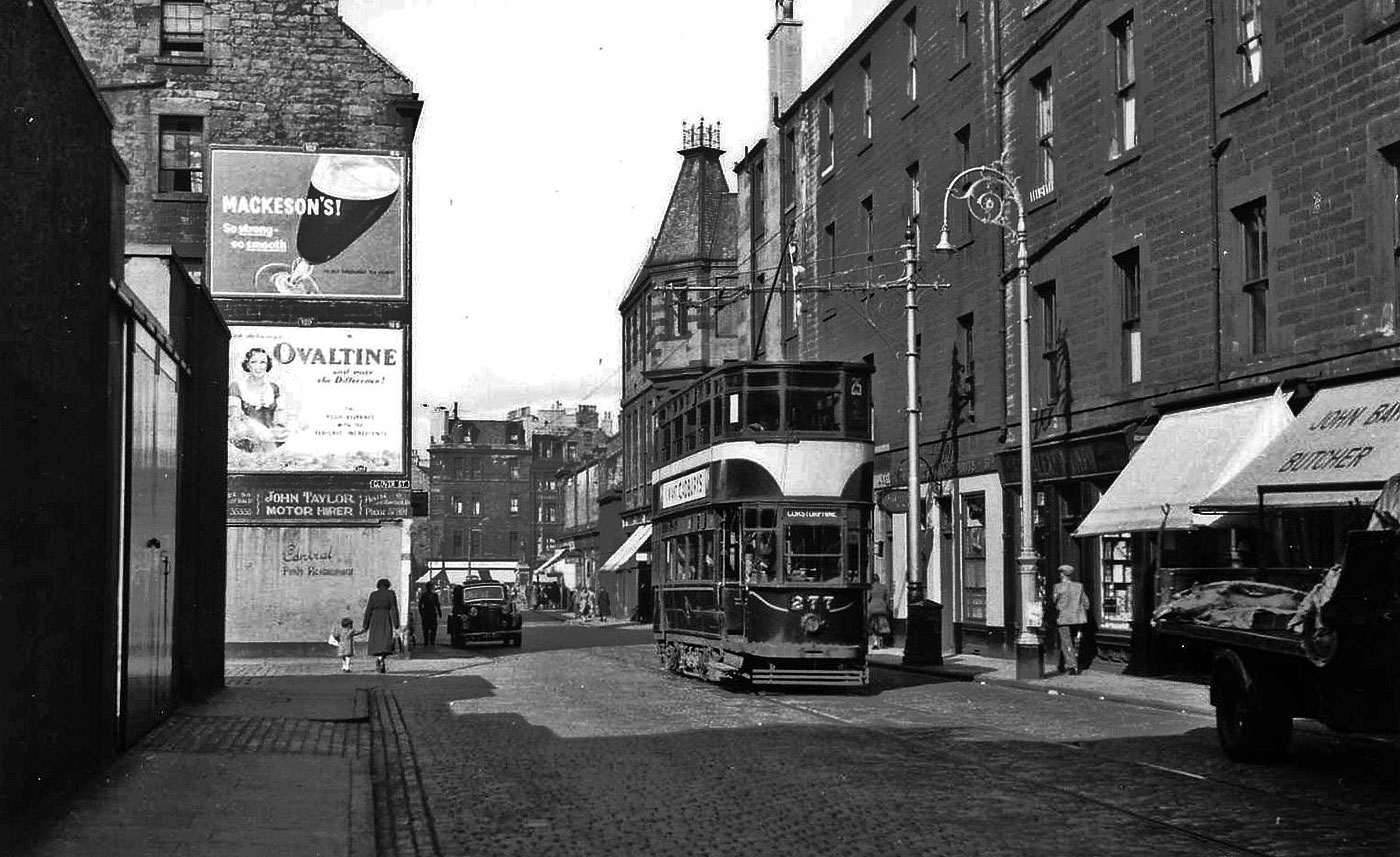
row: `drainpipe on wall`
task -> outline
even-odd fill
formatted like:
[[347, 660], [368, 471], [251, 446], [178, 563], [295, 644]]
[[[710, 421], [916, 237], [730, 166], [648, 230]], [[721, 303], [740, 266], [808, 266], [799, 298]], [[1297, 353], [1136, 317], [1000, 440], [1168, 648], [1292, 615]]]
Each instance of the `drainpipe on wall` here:
[[[1004, 106], [1005, 86], [1001, 50], [1001, 3], [994, 0], [983, 7], [991, 11], [991, 38], [994, 99], [994, 134], [999, 147], [998, 157], [1005, 153], [1007, 145], [1005, 130], [1005, 110]], [[1000, 306], [1002, 319], [1003, 338], [999, 350], [1000, 376], [1003, 381], [1001, 400], [1002, 429], [1001, 434], [1003, 441], [1010, 436], [1010, 412], [1006, 405], [1008, 389], [1009, 365], [1007, 350], [1008, 337], [1012, 321], [1008, 313], [1008, 281], [1001, 276], [1002, 260], [1006, 258], [1007, 236], [1005, 229], [998, 229], [998, 273]]]
[[1222, 383], [1222, 354], [1223, 342], [1221, 245], [1220, 236], [1220, 161], [1229, 143], [1229, 138], [1222, 141], [1219, 137], [1219, 124], [1217, 111], [1214, 0], [1203, 0], [1208, 99], [1208, 148], [1210, 160], [1211, 270], [1213, 297], [1213, 333], [1212, 340], [1213, 368], [1213, 388], [1219, 391]]

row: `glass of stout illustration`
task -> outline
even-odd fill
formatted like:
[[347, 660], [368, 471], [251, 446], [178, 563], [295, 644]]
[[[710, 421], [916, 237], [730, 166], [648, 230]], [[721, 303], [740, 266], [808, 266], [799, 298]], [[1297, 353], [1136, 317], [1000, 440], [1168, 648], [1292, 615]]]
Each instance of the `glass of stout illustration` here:
[[280, 263], [263, 267], [256, 275], [270, 274], [272, 288], [281, 294], [312, 295], [323, 293], [312, 275], [314, 267], [335, 258], [376, 223], [393, 202], [400, 188], [400, 176], [390, 159], [366, 155], [326, 154], [318, 158], [308, 185], [307, 200], [320, 202], [320, 213], [313, 214], [309, 211], [301, 216], [297, 234], [297, 261], [290, 267]]

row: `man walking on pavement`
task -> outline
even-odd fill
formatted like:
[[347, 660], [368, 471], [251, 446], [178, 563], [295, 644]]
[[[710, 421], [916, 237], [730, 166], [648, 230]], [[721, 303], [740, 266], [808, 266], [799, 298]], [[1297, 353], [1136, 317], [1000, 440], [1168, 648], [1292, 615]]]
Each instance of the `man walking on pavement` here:
[[1068, 670], [1073, 676], [1079, 673], [1079, 656], [1077, 644], [1080, 633], [1087, 620], [1089, 601], [1081, 583], [1075, 579], [1076, 571], [1074, 565], [1066, 564], [1058, 567], [1060, 578], [1053, 591], [1053, 598], [1057, 613], [1059, 644], [1060, 671]]

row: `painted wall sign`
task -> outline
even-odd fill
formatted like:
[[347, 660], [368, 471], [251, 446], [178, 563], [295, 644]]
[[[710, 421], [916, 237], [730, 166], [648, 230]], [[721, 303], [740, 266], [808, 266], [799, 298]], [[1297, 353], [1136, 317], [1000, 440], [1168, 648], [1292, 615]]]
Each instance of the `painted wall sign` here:
[[231, 326], [230, 349], [229, 424], [229, 469], [231, 473], [292, 472], [400, 473], [404, 470], [403, 331], [398, 329], [321, 327]]
[[660, 485], [660, 505], [663, 509], [706, 498], [709, 494], [710, 476], [708, 469], [703, 469], [674, 478]]
[[405, 295], [403, 272], [405, 221], [404, 158], [387, 154], [314, 153], [258, 149], [215, 149], [210, 154], [210, 228], [208, 282], [215, 295], [315, 298], [401, 298]]
[[274, 488], [231, 488], [228, 493], [228, 518], [230, 524], [235, 525], [296, 520], [300, 523], [315, 521], [327, 523], [371, 523], [386, 519], [412, 518], [409, 492], [405, 489], [390, 489], [384, 490], [353, 488], [278, 489]]
[[[227, 603], [238, 607], [225, 612], [225, 641], [230, 643], [321, 642], [342, 617], [351, 617], [357, 627], [361, 624], [366, 599], [381, 576], [397, 582], [403, 534], [399, 527], [318, 527], [254, 526], [227, 528]], [[402, 621], [409, 606], [404, 592], [398, 592]]]

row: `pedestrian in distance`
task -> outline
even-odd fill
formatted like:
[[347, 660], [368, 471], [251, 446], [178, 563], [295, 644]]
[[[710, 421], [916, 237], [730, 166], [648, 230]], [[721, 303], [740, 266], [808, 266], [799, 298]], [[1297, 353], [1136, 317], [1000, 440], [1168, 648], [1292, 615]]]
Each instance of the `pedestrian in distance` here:
[[872, 583], [867, 597], [868, 649], [873, 650], [881, 649], [891, 632], [891, 627], [886, 589], [881, 583], [878, 574], [872, 574]]
[[380, 578], [377, 583], [375, 591], [370, 594], [366, 604], [363, 625], [368, 634], [367, 645], [369, 653], [376, 657], [376, 671], [380, 673], [386, 672], [385, 658], [394, 652], [394, 644], [399, 625], [399, 608], [396, 595], [390, 588], [390, 581], [386, 578]]
[[441, 613], [441, 601], [433, 586], [425, 586], [420, 594], [418, 608], [422, 624], [425, 646], [435, 646], [437, 629]]
[[1080, 673], [1078, 645], [1080, 634], [1087, 620], [1090, 603], [1081, 583], [1076, 580], [1076, 570], [1073, 565], [1065, 564], [1058, 567], [1060, 580], [1053, 588], [1053, 600], [1056, 608], [1059, 643], [1059, 668], [1061, 672], [1068, 670], [1073, 675]]
[[354, 630], [353, 621], [350, 617], [344, 617], [340, 622], [340, 627], [332, 631], [332, 636], [337, 642], [339, 656], [342, 660], [342, 672], [351, 672], [351, 665], [354, 652], [354, 637], [365, 633], [364, 628], [358, 631]]

